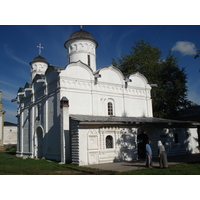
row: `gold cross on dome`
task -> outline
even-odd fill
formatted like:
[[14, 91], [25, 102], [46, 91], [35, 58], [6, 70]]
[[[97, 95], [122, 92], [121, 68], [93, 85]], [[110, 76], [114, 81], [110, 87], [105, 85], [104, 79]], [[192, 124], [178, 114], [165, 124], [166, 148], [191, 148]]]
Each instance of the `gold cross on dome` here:
[[39, 55], [41, 55], [41, 51], [42, 53], [41, 49], [45, 48], [41, 46], [41, 43], [36, 47], [39, 48]]

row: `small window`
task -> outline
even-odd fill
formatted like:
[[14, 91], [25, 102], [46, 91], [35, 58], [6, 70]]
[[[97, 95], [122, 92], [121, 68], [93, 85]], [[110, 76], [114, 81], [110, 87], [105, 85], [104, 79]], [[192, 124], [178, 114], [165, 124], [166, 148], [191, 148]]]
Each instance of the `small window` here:
[[106, 137], [106, 148], [108, 149], [109, 148], [113, 148], [113, 137], [109, 135], [109, 136]]
[[113, 105], [110, 101], [108, 104], [108, 114], [109, 116], [113, 116]]
[[90, 66], [90, 55], [88, 55], [88, 66]]
[[41, 108], [40, 104], [38, 104], [37, 107], [37, 113], [36, 117], [38, 118], [35, 118], [39, 121], [40, 120]]

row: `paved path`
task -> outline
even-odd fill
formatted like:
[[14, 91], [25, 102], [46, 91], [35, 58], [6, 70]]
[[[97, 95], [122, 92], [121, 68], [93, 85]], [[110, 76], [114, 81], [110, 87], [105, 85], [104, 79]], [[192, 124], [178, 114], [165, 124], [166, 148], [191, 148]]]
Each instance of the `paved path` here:
[[[96, 168], [104, 170], [110, 170], [122, 172], [124, 171], [128, 171], [145, 168], [145, 160], [140, 160], [142, 161], [123, 162], [110, 163], [100, 164], [90, 165], [86, 167], [95, 168]], [[171, 164], [186, 163], [191, 162], [200, 161], [200, 155], [199, 153], [197, 154], [189, 154], [185, 155], [173, 156], [168, 157], [168, 164], [171, 165]], [[153, 167], [159, 167], [158, 158], [153, 158]]]

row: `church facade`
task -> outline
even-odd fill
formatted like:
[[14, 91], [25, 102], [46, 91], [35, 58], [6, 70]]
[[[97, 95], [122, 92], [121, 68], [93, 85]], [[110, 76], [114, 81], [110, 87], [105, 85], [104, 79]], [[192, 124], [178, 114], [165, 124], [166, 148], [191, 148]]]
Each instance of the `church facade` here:
[[65, 43], [64, 45], [68, 52], [68, 65], [65, 67], [58, 67], [49, 64], [46, 59], [40, 56], [34, 58], [30, 64], [31, 68], [31, 81], [23, 87], [19, 88], [16, 100], [18, 104], [18, 134], [17, 155], [22, 157], [43, 158], [54, 160], [64, 163], [74, 163], [80, 165], [85, 165], [119, 161], [129, 161], [144, 157], [144, 144], [148, 138], [152, 141], [153, 156], [157, 156], [157, 141], [161, 140], [165, 145], [168, 155], [182, 154], [187, 153], [198, 153], [197, 130], [194, 124], [190, 122], [170, 120], [154, 118], [152, 112], [151, 86], [143, 75], [139, 73], [135, 73], [125, 77], [120, 70], [113, 66], [106, 66], [97, 70], [96, 63], [96, 49], [98, 44], [90, 33], [81, 29], [73, 33]]

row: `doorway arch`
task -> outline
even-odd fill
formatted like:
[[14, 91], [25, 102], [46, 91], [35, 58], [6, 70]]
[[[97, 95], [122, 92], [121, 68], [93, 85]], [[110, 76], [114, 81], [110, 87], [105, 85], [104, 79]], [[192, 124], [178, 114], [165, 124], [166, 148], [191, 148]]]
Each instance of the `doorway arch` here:
[[151, 125], [144, 125], [139, 128], [137, 139], [138, 145], [138, 158], [145, 158], [146, 156], [146, 144], [147, 140], [150, 140], [151, 142], [150, 147], [151, 145], [152, 151], [152, 157], [157, 156], [157, 142], [160, 137], [159, 135], [159, 131], [155, 126]]
[[137, 138], [138, 146], [138, 158], [141, 159], [145, 158], [146, 156], [146, 144], [149, 139], [148, 134], [147, 136], [146, 131], [142, 131], [138, 136]]
[[43, 156], [43, 134], [44, 132], [42, 127], [40, 125], [38, 128], [37, 126], [36, 133], [36, 158], [42, 158]]

